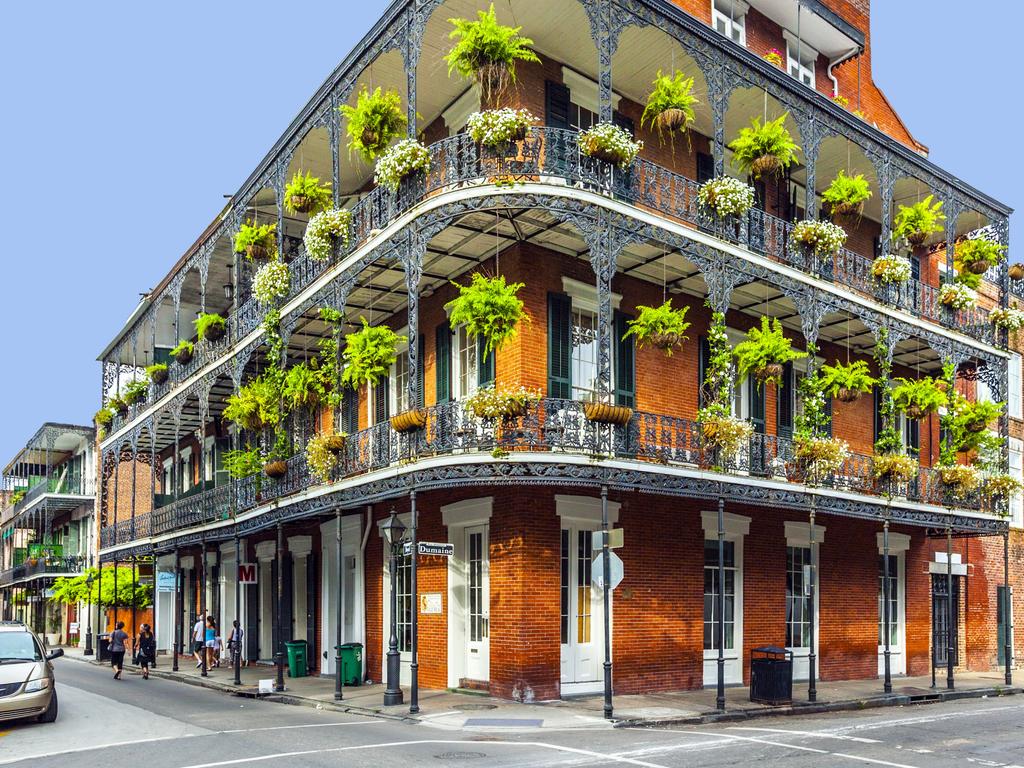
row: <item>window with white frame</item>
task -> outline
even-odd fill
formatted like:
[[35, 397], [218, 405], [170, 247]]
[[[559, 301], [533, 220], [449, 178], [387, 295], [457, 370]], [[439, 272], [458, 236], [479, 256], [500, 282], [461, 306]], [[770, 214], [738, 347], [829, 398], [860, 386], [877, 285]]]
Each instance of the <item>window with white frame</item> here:
[[787, 70], [791, 76], [811, 88], [815, 88], [815, 64], [818, 56], [817, 51], [811, 48], [805, 43], [787, 34], [786, 38], [787, 44]]
[[787, 546], [786, 617], [786, 647], [791, 648], [808, 648], [810, 644], [811, 612], [811, 600], [806, 588], [804, 567], [811, 565], [811, 547]]
[[204, 465], [203, 474], [205, 482], [212, 482], [214, 478], [215, 468], [215, 438], [211, 436], [205, 438], [204, 449]]
[[192, 463], [192, 449], [190, 445], [179, 453], [181, 485], [181, 492], [186, 492], [190, 490], [193, 484]]
[[[718, 552], [718, 540], [706, 539], [704, 546], [704, 593], [703, 644], [704, 650], [717, 650], [717, 629], [719, 618], [719, 595], [723, 592], [719, 581]], [[723, 541], [724, 622], [724, 648], [735, 649], [736, 586], [737, 568], [734, 541]]]
[[172, 484], [173, 480], [173, 457], [166, 459], [163, 463], [162, 482], [161, 486], [163, 494], [168, 495], [173, 494], [173, 488]]
[[392, 392], [391, 405], [393, 414], [401, 413], [409, 409], [409, 364], [407, 350], [399, 353], [392, 368], [391, 384]]
[[396, 563], [396, 601], [397, 605], [396, 620], [396, 630], [399, 652], [404, 653], [410, 652], [412, 648], [412, 614], [413, 606], [412, 583], [412, 556], [399, 556]]
[[[568, 120], [571, 128], [582, 130], [588, 129], [599, 121], [599, 107], [598, 84], [593, 80], [567, 67], [562, 68], [563, 83], [569, 89], [570, 97]], [[620, 99], [619, 95], [612, 93], [612, 108], [617, 110]]]
[[572, 345], [571, 367], [572, 399], [584, 401], [591, 400], [598, 390], [598, 369], [597, 316], [595, 312], [573, 306], [571, 335]]
[[[1024, 481], [1024, 441], [1011, 437], [1009, 441], [1009, 473], [1019, 480]], [[1024, 527], [1024, 497], [1021, 492], [1017, 492], [1010, 498], [1010, 513], [1011, 525], [1018, 527]]]
[[749, 6], [740, 0], [712, 0], [712, 26], [720, 33], [742, 46], [746, 47], [745, 22], [745, 16]]
[[[899, 568], [898, 555], [890, 554], [887, 561], [884, 555], [878, 555], [878, 643], [881, 647], [885, 642], [885, 598], [887, 594], [889, 606], [888, 614], [889, 640], [889, 645], [899, 645], [899, 595], [898, 584]], [[888, 579], [888, 589], [887, 593], [885, 584]]]
[[469, 397], [477, 390], [479, 381], [478, 358], [478, 342], [469, 336], [464, 326], [460, 326], [454, 330], [453, 339], [455, 352], [453, 356], [454, 368], [453, 374], [455, 400]]
[[1024, 375], [1022, 375], [1022, 356], [1016, 352], [1012, 352], [1008, 364], [1008, 415], [1012, 418], [1024, 418], [1024, 407], [1022, 387], [1024, 387]]

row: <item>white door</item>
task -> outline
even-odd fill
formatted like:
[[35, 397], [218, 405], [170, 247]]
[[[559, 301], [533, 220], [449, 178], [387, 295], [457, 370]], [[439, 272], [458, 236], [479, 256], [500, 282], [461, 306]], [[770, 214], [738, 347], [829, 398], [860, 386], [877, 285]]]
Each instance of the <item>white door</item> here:
[[270, 660], [274, 657], [273, 638], [274, 584], [271, 577], [272, 569], [270, 560], [259, 561], [258, 586], [260, 598], [259, 612], [259, 660]]
[[878, 675], [884, 675], [884, 624], [883, 581], [887, 576], [889, 583], [889, 614], [890, 670], [891, 674], [900, 675], [906, 674], [905, 634], [905, 576], [904, 553], [889, 554], [888, 570], [885, 566], [885, 559], [883, 555], [878, 556], [879, 565], [878, 570]]
[[[808, 680], [810, 665], [811, 605], [808, 579], [810, 575], [811, 559], [811, 549], [806, 547], [787, 546], [787, 561], [786, 646], [793, 654], [793, 680]], [[815, 590], [814, 615], [815, 627], [820, 627], [818, 619], [818, 590]], [[818, 641], [820, 632], [815, 632], [815, 652], [817, 656]]]
[[[739, 651], [743, 646], [742, 627], [742, 538], [724, 541], [724, 634], [725, 684], [742, 684], [742, 662]], [[717, 686], [718, 652], [719, 594], [718, 539], [706, 539], [704, 555], [704, 686]]]
[[561, 529], [561, 673], [560, 677], [562, 693], [581, 693], [602, 690], [601, 666], [603, 659], [603, 593], [592, 586], [592, 531], [573, 527]]
[[466, 587], [467, 591], [466, 630], [467, 647], [466, 676], [469, 680], [488, 681], [490, 677], [489, 670], [489, 577], [488, 526], [484, 525], [466, 528]]

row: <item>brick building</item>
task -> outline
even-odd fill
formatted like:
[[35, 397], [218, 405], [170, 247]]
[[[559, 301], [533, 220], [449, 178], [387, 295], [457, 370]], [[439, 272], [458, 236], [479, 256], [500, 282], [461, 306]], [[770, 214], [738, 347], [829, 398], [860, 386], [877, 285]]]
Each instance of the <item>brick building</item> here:
[[[478, 86], [445, 71], [452, 17], [474, 18], [482, 2], [397, 2], [346, 57], [212, 223], [138, 308], [101, 354], [105, 399], [153, 363], [167, 363], [169, 375], [116, 419], [100, 448], [103, 562], [156, 561], [158, 645], [171, 653], [201, 608], [246, 628], [245, 661], [269, 662], [288, 639], [306, 640], [315, 672], [332, 675], [337, 641], [363, 643], [365, 678], [383, 680], [393, 618], [403, 686], [413, 679], [428, 687], [473, 687], [525, 702], [601, 690], [606, 601], [616, 693], [748, 683], [750, 649], [768, 644], [793, 650], [797, 678], [852, 679], [925, 673], [953, 652], [953, 669], [990, 669], [1001, 663], [1006, 551], [1020, 579], [1020, 502], [981, 490], [955, 495], [936, 467], [949, 437], [941, 411], [916, 419], [888, 412], [884, 385], [853, 402], [828, 400], [825, 431], [850, 446], [839, 466], [811, 482], [795, 447], [808, 407], [800, 386], [826, 363], [862, 361], [881, 379], [942, 377], [945, 365], [963, 402], [1006, 401], [1006, 414], [988, 426], [1007, 441], [981, 475], [1021, 471], [1021, 359], [987, 315], [1017, 289], [1004, 263], [982, 276], [976, 306], [952, 310], [941, 303], [941, 285], [956, 273], [956, 243], [981, 237], [1007, 243], [1009, 208], [934, 165], [871, 79], [869, 13], [867, 0], [556, 0], [514, 0], [496, 7], [499, 22], [523, 27], [540, 61], [522, 64], [501, 105], [528, 108], [538, 119], [525, 138], [497, 152], [477, 146], [464, 129], [482, 103]], [[269, 372], [312, 361], [332, 334], [322, 308], [340, 311], [343, 335], [367, 321], [406, 336], [387, 375], [344, 393], [337, 407], [297, 406], [284, 419], [288, 455], [268, 455], [270, 436], [225, 420], [227, 400]], [[815, 352], [782, 368], [782, 386], [732, 378], [727, 408], [753, 431], [735, 451], [711, 448], [699, 411], [714, 396], [707, 388], [713, 313], [722, 313], [731, 346], [764, 317], [777, 318], [796, 348]], [[373, 182], [373, 167], [348, 150], [344, 113], [363, 87], [395, 91], [430, 156], [430, 169], [393, 192]], [[741, 179], [728, 145], [751, 120], [781, 118], [800, 150], [784, 173], [754, 181], [755, 207], [738, 219], [718, 220], [697, 204], [699, 185], [723, 174]], [[527, 319], [495, 354], [450, 321], [445, 306], [476, 271], [520, 284]], [[839, 172], [864, 175], [873, 193], [860, 215], [844, 221], [846, 245], [824, 258], [809, 258], [790, 238], [798, 221], [829, 218], [821, 196]], [[302, 242], [309, 217], [284, 206], [285, 185], [299, 171], [331, 182], [334, 205], [351, 212], [350, 233], [321, 261]], [[255, 265], [233, 251], [233, 238], [244, 222], [273, 223], [291, 282], [274, 315], [254, 293]], [[666, 142], [641, 122], [651, 83], [659, 70], [691, 76], [698, 101], [688, 135]], [[631, 318], [667, 300], [689, 308], [687, 338], [672, 355], [623, 337]], [[611, 121], [645, 142], [637, 160], [622, 169], [580, 153], [577, 131]], [[896, 212], [929, 196], [944, 202], [945, 223], [916, 246], [892, 237]], [[622, 529], [623, 582], [608, 596], [595, 583], [595, 531]], [[536, 389], [539, 397], [506, 418], [479, 418], [469, 398], [489, 386]], [[875, 442], [887, 432], [920, 467], [901, 483], [876, 478]], [[452, 556], [392, 554], [382, 531], [393, 517], [418, 541], [452, 544]], [[328, 480], [311, 472], [304, 449], [315, 435], [334, 433], [346, 436]], [[909, 279], [892, 286], [873, 279], [873, 260], [892, 252], [908, 259]], [[247, 445], [262, 459], [286, 458], [282, 477], [235, 466]], [[227, 319], [223, 339], [196, 339], [192, 319], [213, 312]], [[189, 361], [169, 357], [181, 341], [195, 341]], [[391, 418], [417, 411], [409, 431]], [[783, 66], [762, 58], [776, 48]], [[240, 587], [238, 564], [252, 564]]]

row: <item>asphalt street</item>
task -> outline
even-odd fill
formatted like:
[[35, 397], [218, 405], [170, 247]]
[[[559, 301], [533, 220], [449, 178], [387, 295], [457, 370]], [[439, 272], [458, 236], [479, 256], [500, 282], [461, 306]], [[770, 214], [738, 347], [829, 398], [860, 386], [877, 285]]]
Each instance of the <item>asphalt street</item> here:
[[768, 718], [704, 726], [649, 729], [612, 729], [599, 724], [570, 729], [539, 728], [442, 730], [427, 723], [412, 723], [240, 698], [176, 682], [128, 674], [123, 682], [112, 681], [108, 669], [66, 660], [56, 663], [61, 715], [55, 724], [11, 723], [0, 726], [0, 765], [123, 768], [218, 768], [222, 766], [473, 766], [606, 766], [762, 768], [764, 764], [812, 768], [844, 766], [1024, 768], [1024, 697], [970, 700], [931, 705], [812, 716]]

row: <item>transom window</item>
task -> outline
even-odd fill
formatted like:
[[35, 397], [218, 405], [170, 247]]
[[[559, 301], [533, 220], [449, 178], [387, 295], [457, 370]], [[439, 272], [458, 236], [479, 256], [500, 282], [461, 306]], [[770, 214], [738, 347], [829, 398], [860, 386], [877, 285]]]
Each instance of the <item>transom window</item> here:
[[788, 546], [787, 551], [787, 563], [786, 646], [790, 648], [806, 648], [810, 646], [811, 601], [806, 592], [807, 586], [804, 575], [804, 566], [811, 565], [810, 548]]
[[884, 556], [879, 555], [878, 624], [878, 642], [880, 646], [884, 644], [884, 616], [884, 598], [885, 580], [888, 579], [889, 616], [889, 646], [898, 645], [898, 556], [890, 554], [888, 558], [888, 568]]
[[466, 331], [464, 326], [459, 326], [454, 333], [454, 338], [456, 349], [457, 369], [456, 374], [456, 398], [462, 398], [469, 397], [477, 390], [479, 378], [478, 365], [478, 345], [476, 340], [470, 338]]
[[735, 0], [713, 0], [712, 7], [712, 26], [720, 33], [742, 46], [746, 47], [745, 28], [745, 16], [747, 8], [746, 4]]
[[573, 306], [571, 375], [573, 400], [591, 401], [598, 391], [598, 356], [597, 333], [597, 317], [596, 313]]
[[[718, 540], [706, 539], [704, 549], [704, 650], [717, 650], [718, 596], [721, 592], [718, 571]], [[734, 649], [735, 621], [736, 575], [735, 542], [724, 541], [724, 627], [725, 649]]]

